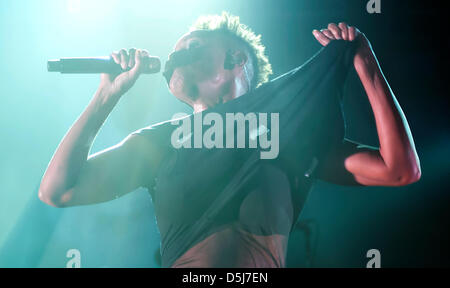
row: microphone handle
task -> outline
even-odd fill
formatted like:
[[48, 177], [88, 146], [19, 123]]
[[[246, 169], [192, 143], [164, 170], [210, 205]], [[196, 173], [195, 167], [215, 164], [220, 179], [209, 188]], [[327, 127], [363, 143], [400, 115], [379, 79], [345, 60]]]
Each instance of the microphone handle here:
[[[49, 60], [47, 64], [47, 68], [48, 72], [58, 72], [66, 74], [94, 74], [103, 73], [118, 74], [130, 70], [130, 69], [123, 70], [119, 64], [115, 63], [111, 57], [86, 57], [82, 58], [62, 58], [58, 60]], [[159, 72], [161, 68], [161, 64], [158, 57], [149, 57], [144, 59], [144, 64], [145, 66], [142, 73], [147, 74], [151, 74]]]

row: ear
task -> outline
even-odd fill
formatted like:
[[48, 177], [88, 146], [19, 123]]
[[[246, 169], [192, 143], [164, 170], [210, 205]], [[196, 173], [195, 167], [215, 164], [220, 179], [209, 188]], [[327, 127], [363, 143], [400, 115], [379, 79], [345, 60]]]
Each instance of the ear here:
[[246, 54], [242, 51], [229, 49], [226, 53], [226, 56], [224, 64], [224, 68], [228, 70], [232, 70], [236, 68], [236, 64], [239, 68], [242, 68], [246, 63], [248, 59]]
[[240, 50], [237, 50], [233, 52], [232, 56], [234, 60], [234, 64], [239, 66], [242, 67], [247, 63], [248, 58], [245, 52], [244, 52]]

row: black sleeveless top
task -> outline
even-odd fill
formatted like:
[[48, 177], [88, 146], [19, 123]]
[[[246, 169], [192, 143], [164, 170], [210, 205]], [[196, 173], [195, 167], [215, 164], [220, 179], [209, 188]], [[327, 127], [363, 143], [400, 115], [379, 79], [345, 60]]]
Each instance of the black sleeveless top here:
[[[341, 107], [342, 93], [346, 77], [352, 65], [355, 43], [337, 39], [321, 50], [303, 65], [263, 85], [250, 93], [197, 114], [203, 116], [210, 112], [215, 112], [226, 118], [226, 113], [279, 113], [279, 156], [274, 159], [261, 159], [261, 148], [250, 148], [247, 142], [245, 148], [174, 148], [171, 143], [172, 133], [179, 126], [167, 121], [141, 129], [133, 133], [144, 137], [161, 147], [164, 158], [156, 176], [145, 184], [151, 194], [161, 238], [161, 258], [163, 267], [169, 267], [190, 248], [231, 223], [237, 223], [250, 234], [266, 236], [278, 234], [288, 236], [296, 223], [314, 178], [314, 172], [333, 147], [340, 144], [344, 138], [345, 126]], [[190, 115], [184, 119], [191, 120], [191, 128], [194, 116]], [[269, 139], [274, 133], [268, 130]], [[270, 115], [267, 127], [271, 127]], [[226, 138], [227, 126], [223, 133]]]

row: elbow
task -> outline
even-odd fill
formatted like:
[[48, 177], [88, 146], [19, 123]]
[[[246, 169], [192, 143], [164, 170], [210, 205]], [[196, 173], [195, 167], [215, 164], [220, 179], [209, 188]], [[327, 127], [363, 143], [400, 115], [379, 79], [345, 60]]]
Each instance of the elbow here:
[[409, 166], [408, 172], [406, 175], [406, 185], [414, 183], [419, 181], [422, 175], [421, 170], [420, 162], [418, 156], [417, 158], [417, 154], [413, 162], [412, 160], [411, 163]]
[[62, 208], [66, 206], [62, 200], [61, 197], [57, 197], [56, 194], [57, 193], [50, 193], [45, 190], [41, 188], [39, 188], [38, 196], [41, 201], [46, 204], [53, 207], [58, 208]]
[[406, 185], [414, 183], [419, 181], [421, 177], [421, 172], [420, 167], [416, 167], [413, 172], [410, 173], [406, 179], [407, 179], [407, 183]]
[[421, 171], [420, 166], [419, 164], [415, 164], [408, 167], [410, 168], [404, 169], [404, 170], [397, 178], [397, 185], [395, 186], [404, 186], [412, 184], [419, 181], [421, 177]]

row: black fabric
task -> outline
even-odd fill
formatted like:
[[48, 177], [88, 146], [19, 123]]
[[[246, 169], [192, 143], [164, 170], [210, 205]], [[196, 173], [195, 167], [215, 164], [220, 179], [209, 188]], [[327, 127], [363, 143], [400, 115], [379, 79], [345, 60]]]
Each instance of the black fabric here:
[[279, 154], [277, 158], [269, 160], [260, 159], [260, 149], [222, 149], [218, 148], [206, 149], [175, 149], [171, 144], [171, 134], [176, 127], [169, 120], [134, 132], [165, 148], [163, 153], [167, 155], [155, 179], [149, 179], [147, 186], [151, 194], [161, 238], [162, 266], [169, 267], [191, 247], [228, 224], [238, 222], [248, 231], [256, 235], [289, 234], [297, 220], [314, 177], [314, 169], [321, 165], [331, 148], [341, 144], [344, 138], [345, 126], [341, 105], [342, 95], [346, 77], [351, 68], [355, 43], [337, 39], [322, 49], [303, 65], [263, 85], [250, 93], [233, 100], [206, 110], [202, 114], [210, 112], [220, 113], [224, 120], [227, 112], [279, 113]]

